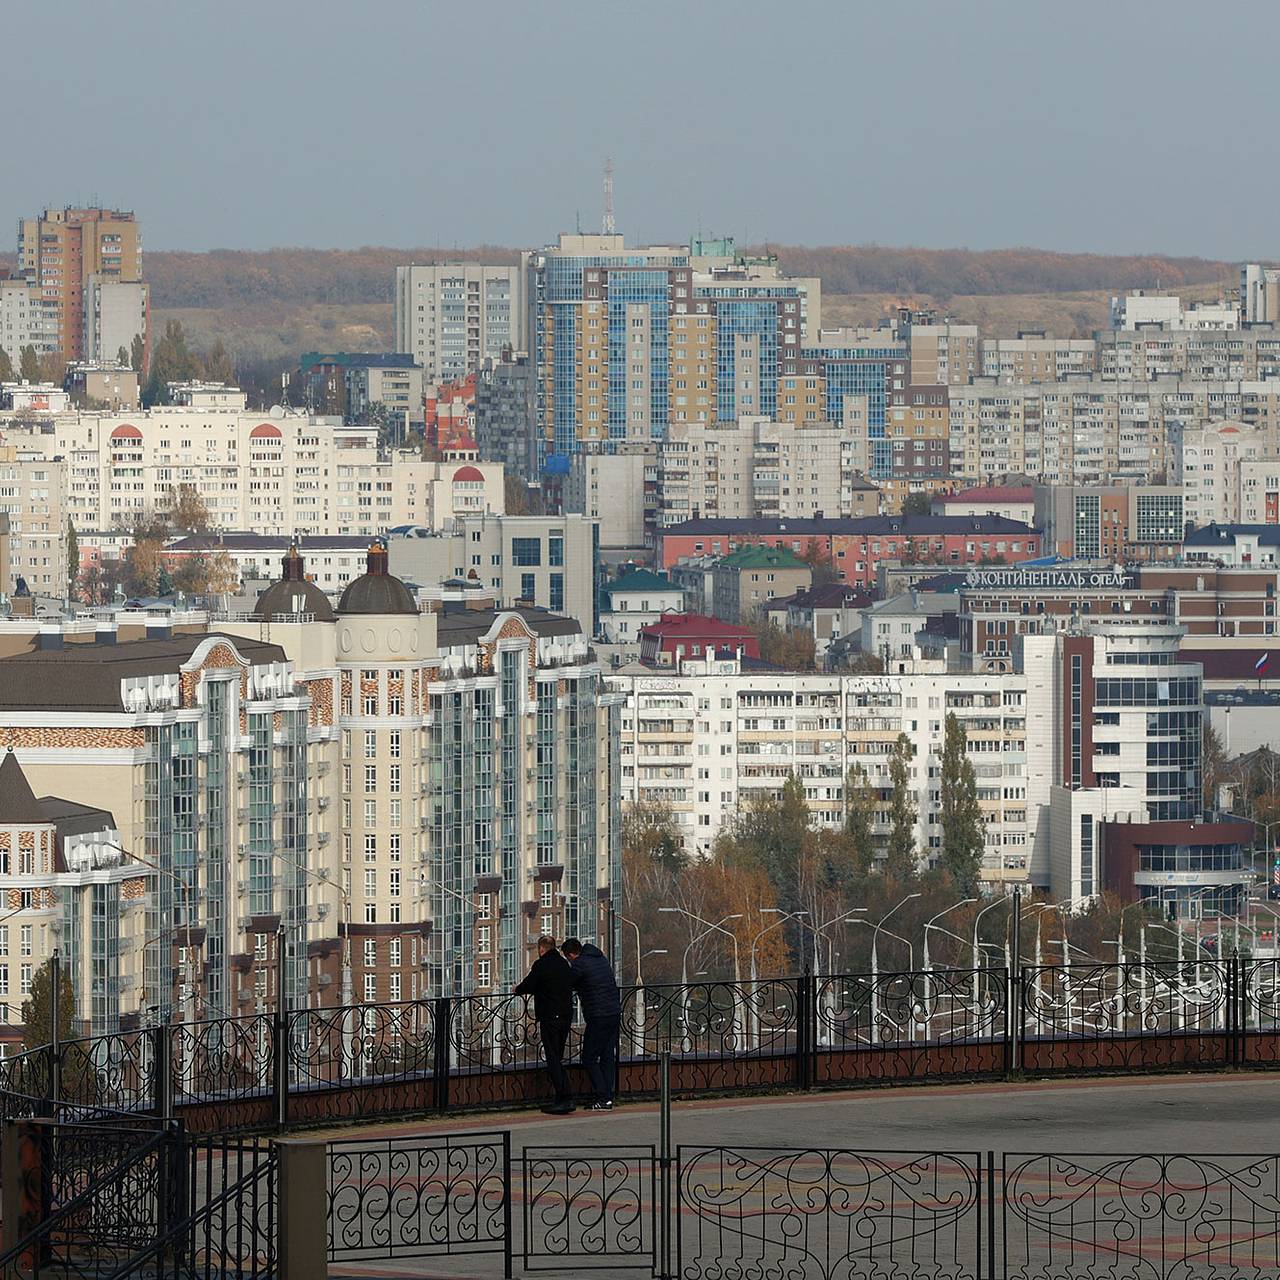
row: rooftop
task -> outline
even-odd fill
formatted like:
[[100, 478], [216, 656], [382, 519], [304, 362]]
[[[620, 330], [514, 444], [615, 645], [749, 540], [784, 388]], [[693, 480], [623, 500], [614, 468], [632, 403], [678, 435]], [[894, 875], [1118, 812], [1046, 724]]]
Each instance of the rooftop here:
[[146, 639], [108, 645], [74, 644], [61, 649], [36, 650], [0, 658], [0, 708], [15, 710], [47, 709], [120, 712], [122, 708], [120, 684], [123, 679], [176, 673], [200, 645], [214, 636], [233, 646], [250, 664], [277, 663], [287, 660], [281, 646], [231, 635], [182, 633], [167, 639]]
[[911, 535], [979, 533], [1034, 534], [1036, 530], [1021, 522], [995, 515], [955, 516], [898, 515], [839, 518], [722, 518], [700, 517], [668, 526], [661, 530], [661, 537], [675, 537], [720, 534], [727, 535], [805, 536], [907, 534]]
[[811, 567], [792, 552], [784, 548], [761, 546], [746, 546], [729, 553], [720, 559], [718, 566], [737, 570], [758, 568], [805, 569]]
[[335, 365], [346, 368], [362, 368], [367, 367], [412, 369], [417, 366], [412, 354], [395, 352], [360, 353], [338, 352], [325, 353], [317, 352], [306, 352], [301, 355], [299, 365], [301, 372], [306, 373], [316, 366], [325, 365]]
[[470, 607], [464, 602], [446, 601], [442, 612], [436, 615], [438, 648], [445, 649], [473, 644], [488, 632], [499, 615], [514, 614], [522, 618], [536, 636], [545, 638], [580, 635], [582, 628], [576, 619], [533, 607], [482, 609]]
[[1212, 546], [1232, 544], [1237, 537], [1255, 537], [1262, 545], [1280, 545], [1280, 525], [1266, 524], [1220, 524], [1212, 523], [1186, 535], [1183, 540], [1184, 546]]
[[979, 486], [947, 494], [938, 495], [934, 500], [943, 504], [963, 504], [979, 502], [1028, 503], [1034, 501], [1034, 489], [1030, 486]]
[[364, 551], [369, 547], [370, 537], [357, 535], [311, 536], [295, 539], [284, 536], [270, 536], [247, 532], [219, 532], [191, 535], [178, 539], [167, 545], [167, 550], [180, 552], [239, 551], [278, 552], [283, 555], [295, 544], [303, 551], [309, 553], [324, 550], [336, 551], [343, 550]]
[[604, 593], [609, 595], [635, 592], [676, 591], [681, 590], [666, 577], [644, 568], [635, 568], [604, 587]]
[[686, 636], [736, 638], [753, 634], [749, 627], [730, 623], [705, 615], [687, 613], [683, 614], [670, 614], [641, 628], [641, 634], [666, 638]]

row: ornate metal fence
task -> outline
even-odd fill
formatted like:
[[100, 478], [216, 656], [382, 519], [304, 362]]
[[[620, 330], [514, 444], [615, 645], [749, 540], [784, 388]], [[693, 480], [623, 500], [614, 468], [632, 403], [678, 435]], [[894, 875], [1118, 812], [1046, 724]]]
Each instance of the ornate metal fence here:
[[[622, 1098], [656, 1095], [660, 1055], [671, 1052], [673, 1086], [680, 1095], [935, 1078], [997, 1077], [1015, 1068], [1030, 1074], [1273, 1066], [1280, 1061], [1280, 961], [1245, 963], [1235, 960], [1022, 967], [1013, 978], [1002, 968], [824, 975], [623, 988], [616, 1095]], [[289, 1122], [523, 1105], [548, 1096], [538, 1027], [528, 1000], [514, 995], [475, 995], [388, 1004], [309, 1009], [125, 1032], [30, 1051], [0, 1061], [0, 1116], [32, 1116], [71, 1106], [83, 1115], [144, 1114], [182, 1118], [191, 1129], [222, 1132]], [[566, 1048], [566, 1062], [575, 1073], [582, 1027], [574, 1024]]]
[[655, 1147], [602, 1145], [587, 1147], [525, 1147], [520, 1160], [522, 1175], [522, 1259], [525, 1270], [611, 1270], [637, 1268], [654, 1272], [657, 1267], [659, 1198]]
[[678, 1153], [676, 1226], [677, 1275], [685, 1280], [746, 1280], [764, 1276], [833, 1279], [857, 1276], [961, 1278], [983, 1275], [983, 1168], [979, 1154], [875, 1152], [681, 1146]]
[[379, 1140], [349, 1139], [328, 1143], [328, 1256], [331, 1262], [486, 1254], [503, 1255], [509, 1275], [511, 1248], [511, 1183], [510, 1134], [505, 1132], [398, 1138]]
[[976, 1076], [1001, 1072], [1007, 1068], [1007, 971], [1002, 969], [947, 970], [923, 972], [842, 975], [816, 978], [814, 1022], [817, 1084], [946, 1076]]
[[1140, 1277], [1144, 1280], [1216, 1280], [1221, 1277], [1270, 1277], [1280, 1273], [1280, 1157], [1240, 1155], [1061, 1155], [1009, 1153], [1003, 1160], [1003, 1256], [1000, 1274], [1010, 1280], [1092, 1280], [1096, 1277]]

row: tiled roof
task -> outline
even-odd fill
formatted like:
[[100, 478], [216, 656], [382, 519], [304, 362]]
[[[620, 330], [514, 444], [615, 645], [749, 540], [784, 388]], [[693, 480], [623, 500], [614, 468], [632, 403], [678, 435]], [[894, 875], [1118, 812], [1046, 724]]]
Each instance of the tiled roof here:
[[660, 531], [663, 537], [751, 534], [782, 537], [843, 535], [847, 536], [905, 534], [909, 535], [982, 533], [993, 534], [1035, 534], [1036, 530], [1021, 522], [995, 515], [949, 516], [904, 515], [839, 518], [696, 518], [668, 526]]

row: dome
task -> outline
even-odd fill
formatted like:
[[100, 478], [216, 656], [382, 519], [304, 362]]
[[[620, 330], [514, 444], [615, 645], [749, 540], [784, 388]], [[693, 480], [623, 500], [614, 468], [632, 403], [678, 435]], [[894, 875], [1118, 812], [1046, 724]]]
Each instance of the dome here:
[[301, 614], [311, 615], [318, 621], [333, 621], [335, 616], [331, 604], [323, 591], [305, 577], [304, 562], [296, 546], [292, 546], [282, 561], [283, 577], [265, 590], [258, 599], [254, 614], [256, 620], [269, 622]]
[[143, 440], [143, 434], [139, 428], [130, 424], [122, 424], [114, 429], [111, 433], [109, 439], [113, 441], [129, 439], [130, 440]]
[[253, 428], [250, 433], [250, 439], [282, 439], [282, 433], [278, 427], [268, 423], [263, 423]]
[[468, 482], [483, 482], [484, 477], [482, 472], [474, 466], [466, 465], [459, 468], [454, 474], [452, 478], [453, 483]]
[[366, 573], [351, 581], [343, 591], [337, 609], [338, 614], [361, 614], [380, 615], [403, 614], [418, 616], [419, 610], [413, 596], [403, 582], [388, 572], [388, 551], [378, 543], [369, 547]]

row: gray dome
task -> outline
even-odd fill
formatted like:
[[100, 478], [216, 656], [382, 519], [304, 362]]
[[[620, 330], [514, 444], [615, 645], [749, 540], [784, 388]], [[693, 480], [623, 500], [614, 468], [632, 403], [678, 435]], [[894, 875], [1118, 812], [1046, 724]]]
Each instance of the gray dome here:
[[350, 582], [341, 595], [337, 610], [339, 614], [393, 615], [397, 614], [418, 615], [419, 610], [412, 594], [401, 580], [389, 574], [387, 549], [375, 543], [368, 551], [366, 573]]
[[296, 546], [292, 546], [282, 560], [283, 575], [281, 580], [274, 583], [261, 594], [257, 602], [254, 615], [258, 621], [271, 621], [299, 614], [309, 614], [319, 621], [333, 621], [335, 616], [328, 598], [323, 591], [305, 577], [304, 562]]

